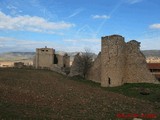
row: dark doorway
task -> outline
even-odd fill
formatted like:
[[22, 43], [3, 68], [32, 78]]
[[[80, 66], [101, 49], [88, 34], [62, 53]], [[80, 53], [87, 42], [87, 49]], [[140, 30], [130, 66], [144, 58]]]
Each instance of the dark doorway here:
[[111, 80], [109, 76], [108, 78], [108, 84], [110, 85], [111, 84]]
[[56, 55], [54, 53], [54, 64], [58, 64], [58, 60]]

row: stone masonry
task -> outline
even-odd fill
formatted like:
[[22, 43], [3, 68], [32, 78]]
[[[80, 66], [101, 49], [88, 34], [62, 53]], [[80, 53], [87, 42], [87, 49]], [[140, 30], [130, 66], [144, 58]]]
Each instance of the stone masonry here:
[[45, 68], [50, 69], [56, 71], [61, 71], [65, 69], [63, 68], [69, 68], [70, 66], [70, 56], [69, 56], [66, 54], [62, 55], [58, 54], [55, 54], [55, 50], [53, 48], [49, 48], [45, 47], [46, 48], [37, 48], [36, 51], [36, 55], [34, 59], [34, 64], [35, 68], [43, 68], [41, 69]]
[[87, 79], [91, 80], [95, 82], [100, 83], [101, 81], [100, 77], [101, 79], [101, 63], [100, 65], [101, 61], [101, 52], [100, 52], [97, 57], [94, 61], [93, 65], [92, 66], [88, 72], [87, 75]]
[[140, 48], [140, 43], [134, 40], [131, 41], [126, 43], [123, 39], [125, 38], [119, 35], [110, 35], [112, 36], [108, 36], [102, 37], [101, 44], [101, 52], [88, 72], [87, 79], [97, 82], [101, 83], [101, 86], [106, 87], [120, 86], [121, 85], [125, 83], [138, 83], [142, 82], [155, 83], [156, 81], [155, 77], [151, 74], [147, 67], [147, 62], [146, 64], [145, 56], [141, 53]]
[[37, 48], [36, 50], [35, 63], [35, 67], [38, 68], [50, 68], [54, 62], [54, 58], [55, 50], [53, 48], [49, 48], [45, 47], [46, 48]]

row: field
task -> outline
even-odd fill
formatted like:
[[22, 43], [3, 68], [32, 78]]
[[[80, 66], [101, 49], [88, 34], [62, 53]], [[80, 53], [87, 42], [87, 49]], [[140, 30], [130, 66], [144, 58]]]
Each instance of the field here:
[[[0, 69], [0, 119], [7, 120], [56, 120], [119, 120], [123, 120], [123, 118], [119, 119], [116, 115], [120, 113], [129, 114], [156, 114], [157, 118], [153, 119], [156, 120], [160, 120], [160, 85], [148, 84], [127, 84], [120, 87], [108, 88], [102, 88], [99, 84], [84, 80], [80, 78], [70, 78], [56, 73], [51, 71], [45, 70], [18, 69], [9, 68]], [[150, 95], [141, 95], [140, 92], [141, 88], [150, 90]], [[132, 120], [133, 118], [132, 116], [131, 118], [125, 119], [126, 120]], [[150, 119], [148, 120], [154, 120]]]

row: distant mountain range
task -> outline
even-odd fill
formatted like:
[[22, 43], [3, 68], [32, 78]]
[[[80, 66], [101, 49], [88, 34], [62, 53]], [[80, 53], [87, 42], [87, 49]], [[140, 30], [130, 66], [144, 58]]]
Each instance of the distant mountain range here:
[[35, 52], [10, 52], [6, 53], [0, 53], [0, 61], [11, 61], [24, 60], [28, 60], [28, 59], [32, 60], [35, 54]]
[[142, 53], [147, 57], [160, 57], [160, 50], [143, 50]]
[[[35, 54], [35, 52], [9, 52], [7, 53], [0, 53], [0, 61], [11, 61], [24, 60], [28, 60], [26, 59], [32, 60], [34, 58]], [[160, 50], [143, 50], [142, 53], [147, 57], [160, 57]], [[69, 52], [68, 55], [72, 57], [70, 58], [73, 59], [73, 57], [78, 53], [76, 52]], [[60, 51], [55, 52], [58, 54], [63, 54], [66, 52]], [[96, 54], [94, 54], [94, 59], [96, 56]]]

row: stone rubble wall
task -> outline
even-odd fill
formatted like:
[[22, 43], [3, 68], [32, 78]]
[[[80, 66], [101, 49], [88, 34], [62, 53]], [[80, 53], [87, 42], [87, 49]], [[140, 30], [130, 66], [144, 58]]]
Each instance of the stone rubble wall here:
[[146, 59], [145, 61], [145, 56], [143, 54], [140, 50], [140, 43], [134, 40], [133, 40], [129, 42], [128, 42], [126, 46], [126, 55], [127, 57], [126, 61], [125, 76], [125, 81], [123, 82], [128, 83], [138, 83], [143, 82], [154, 83], [156, 81], [154, 76], [152, 75], [147, 66]]
[[58, 66], [63, 67], [64, 65], [63, 56], [58, 54], [56, 55], [58, 59]]
[[78, 69], [80, 69], [78, 65], [77, 67], [77, 63], [76, 65], [78, 58], [79, 60], [80, 54], [81, 53], [77, 53], [75, 56], [73, 61], [72, 64], [69, 75], [69, 76], [73, 77], [71, 76], [79, 76], [77, 75], [82, 76], [83, 76], [83, 72], [82, 74], [81, 71]]
[[86, 79], [91, 80], [98, 83], [101, 83], [101, 78], [100, 80], [101, 76], [101, 72], [100, 70], [101, 68], [101, 63], [100, 65], [101, 61], [101, 53], [99, 53], [92, 66], [89, 70], [87, 74]]
[[100, 82], [102, 87], [111, 87], [123, 85], [125, 83], [138, 83], [143, 82], [152, 83], [156, 83], [156, 79], [155, 78], [150, 72], [147, 67], [147, 62], [146, 64], [145, 56], [141, 53], [140, 48], [140, 43], [134, 40], [131, 41], [126, 43], [125, 44], [124, 37], [123, 37], [119, 35], [112, 35], [110, 36], [102, 37], [101, 48], [101, 52], [98, 56], [87, 75], [87, 79], [97, 82]]
[[67, 75], [69, 73], [70, 67], [70, 56], [69, 56], [66, 54], [62, 55], [58, 54], [55, 54], [55, 50], [53, 48], [49, 48], [45, 47], [46, 48], [37, 48], [36, 50], [36, 54], [33, 61], [35, 69], [36, 68], [45, 69], [49, 69], [59, 73]]
[[70, 67], [70, 56], [67, 55], [69, 54], [65, 54], [63, 57], [63, 59], [65, 67]]
[[59, 65], [55, 64], [53, 64], [50, 69], [51, 70], [58, 73], [65, 75], [66, 75], [66, 74]]
[[125, 45], [124, 38], [122, 36], [112, 35], [114, 36], [110, 36], [104, 37], [102, 39], [102, 51], [101, 62], [101, 73], [102, 71], [101, 78], [101, 86], [106, 87], [112, 86], [116, 86], [121, 85], [123, 80], [124, 72], [125, 58]]

